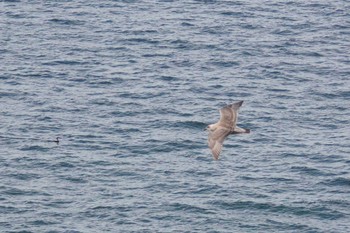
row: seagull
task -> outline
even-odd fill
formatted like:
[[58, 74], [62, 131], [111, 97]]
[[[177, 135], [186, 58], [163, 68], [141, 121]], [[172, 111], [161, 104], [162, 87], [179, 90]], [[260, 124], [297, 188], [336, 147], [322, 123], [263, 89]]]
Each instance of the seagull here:
[[212, 153], [215, 160], [218, 160], [224, 141], [228, 135], [233, 134], [250, 133], [250, 129], [244, 129], [236, 126], [237, 119], [238, 115], [238, 111], [244, 101], [240, 101], [235, 103], [228, 105], [220, 109], [220, 120], [214, 124], [208, 125], [206, 129], [209, 133], [208, 138], [208, 145]]

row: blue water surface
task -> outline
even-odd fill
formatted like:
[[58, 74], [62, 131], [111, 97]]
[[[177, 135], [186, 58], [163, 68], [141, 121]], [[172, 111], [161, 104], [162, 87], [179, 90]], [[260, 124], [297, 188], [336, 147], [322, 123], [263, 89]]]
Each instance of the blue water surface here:
[[[97, 232], [350, 232], [350, 17], [350, 2], [346, 0], [292, 1], [157, 0], [48, 1], [2, 0], [0, 7], [0, 232], [61, 232], [72, 233]], [[239, 127], [252, 129], [250, 134], [232, 135], [226, 140], [219, 161], [214, 161], [207, 145], [205, 126], [219, 120], [219, 109], [230, 102], [245, 100], [240, 110]], [[59, 145], [52, 141], [61, 137]]]

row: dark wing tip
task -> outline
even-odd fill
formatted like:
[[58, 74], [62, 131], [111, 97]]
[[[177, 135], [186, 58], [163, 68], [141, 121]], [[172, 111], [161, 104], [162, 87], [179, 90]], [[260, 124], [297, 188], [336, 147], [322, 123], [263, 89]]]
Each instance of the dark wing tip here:
[[244, 101], [241, 101], [237, 102], [233, 104], [232, 105], [233, 108], [236, 109], [237, 109], [242, 106], [242, 105]]
[[238, 110], [242, 105], [244, 101], [241, 101], [231, 104], [228, 105], [223, 108], [231, 108], [235, 110]]

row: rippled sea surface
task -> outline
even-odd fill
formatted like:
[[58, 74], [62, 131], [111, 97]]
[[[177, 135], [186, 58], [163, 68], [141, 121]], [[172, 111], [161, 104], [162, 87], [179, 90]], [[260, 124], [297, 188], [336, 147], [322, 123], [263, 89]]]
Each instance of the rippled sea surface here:
[[[2, 0], [0, 7], [0, 232], [213, 232], [350, 232], [350, 2], [346, 0], [324, 1], [246, 1], [156, 0], [48, 1]], [[226, 140], [219, 161], [214, 161], [207, 145], [207, 133], [202, 129], [219, 119], [218, 109], [230, 102], [245, 100], [240, 110], [239, 127], [252, 129], [250, 134], [232, 135]], [[58, 146], [53, 140], [61, 138]]]

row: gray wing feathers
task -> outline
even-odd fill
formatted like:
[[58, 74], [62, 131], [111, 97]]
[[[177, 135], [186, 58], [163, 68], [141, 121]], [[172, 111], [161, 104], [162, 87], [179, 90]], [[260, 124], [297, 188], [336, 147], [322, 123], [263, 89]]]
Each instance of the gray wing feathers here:
[[213, 156], [216, 160], [218, 159], [222, 148], [223, 143], [226, 137], [230, 134], [230, 130], [222, 127], [220, 127], [216, 129], [216, 130], [209, 133], [208, 142], [209, 148], [211, 149]]
[[220, 117], [219, 124], [224, 127], [229, 128], [232, 130], [235, 128], [237, 120], [238, 114], [238, 110], [242, 104], [243, 102], [244, 101], [240, 101], [233, 104], [228, 105], [220, 109]]

